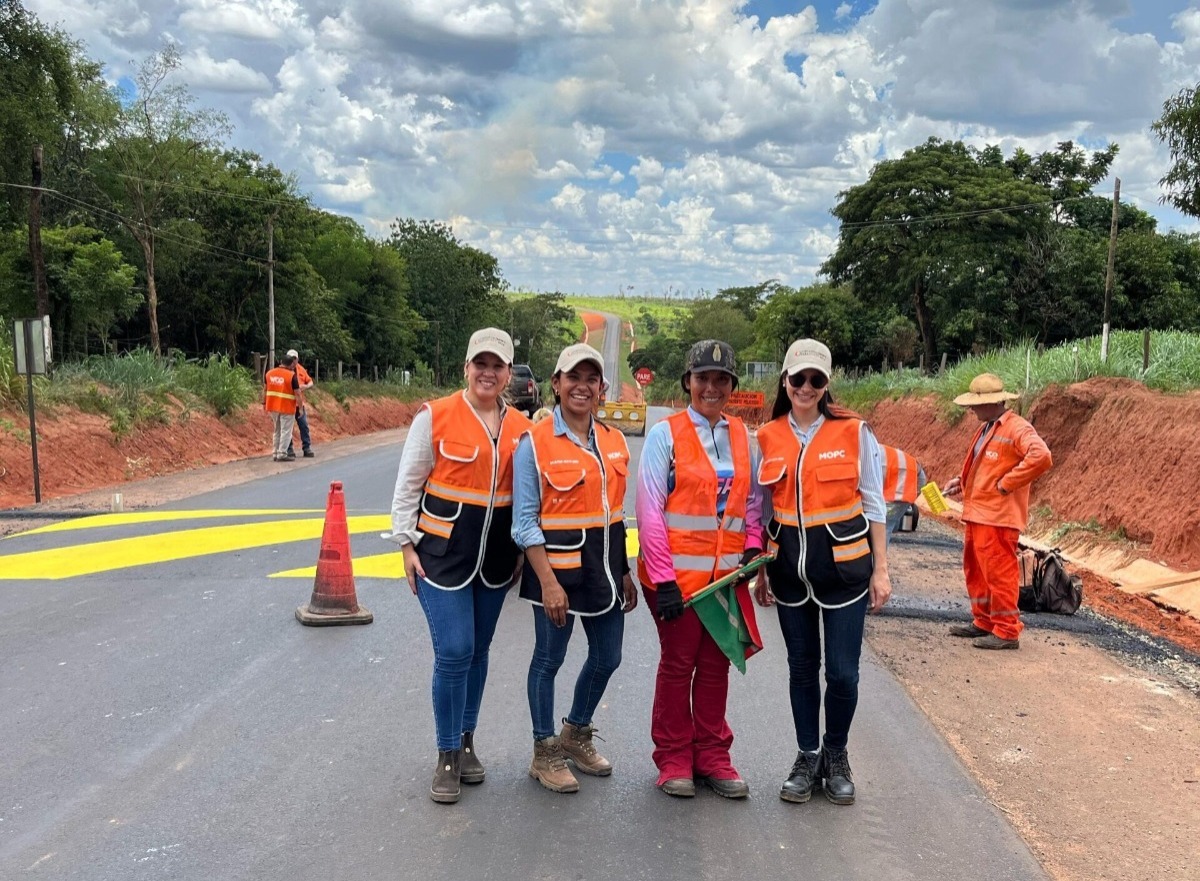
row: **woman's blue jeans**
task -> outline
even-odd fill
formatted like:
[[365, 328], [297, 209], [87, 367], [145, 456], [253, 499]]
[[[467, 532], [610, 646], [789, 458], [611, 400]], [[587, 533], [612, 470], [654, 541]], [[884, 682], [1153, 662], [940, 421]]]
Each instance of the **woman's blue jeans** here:
[[842, 608], [823, 609], [811, 600], [798, 607], [776, 606], [788, 657], [790, 699], [799, 750], [814, 752], [821, 746], [820, 725], [821, 690], [819, 678], [822, 656], [822, 620], [824, 625], [824, 655], [826, 672], [824, 745], [831, 749], [845, 749], [858, 700], [859, 669], [868, 596]]
[[453, 750], [461, 748], [461, 734], [476, 729], [487, 674], [490, 644], [509, 588], [487, 588], [479, 578], [461, 589], [445, 590], [433, 587], [417, 576], [418, 596], [429, 626], [434, 655], [432, 699], [438, 750]]
[[554, 736], [557, 732], [554, 710], [555, 677], [565, 658], [576, 618], [580, 618], [588, 640], [588, 655], [575, 684], [573, 703], [566, 721], [577, 726], [590, 725], [609, 680], [621, 662], [624, 625], [624, 614], [619, 605], [600, 615], [588, 616], [567, 615], [566, 624], [560, 628], [552, 623], [541, 605], [533, 605], [535, 645], [528, 673], [527, 690], [535, 741]]

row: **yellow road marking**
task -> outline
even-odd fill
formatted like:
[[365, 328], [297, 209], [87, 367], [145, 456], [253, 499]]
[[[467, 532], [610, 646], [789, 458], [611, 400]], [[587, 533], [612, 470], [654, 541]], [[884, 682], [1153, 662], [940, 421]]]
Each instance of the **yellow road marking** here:
[[28, 535], [134, 524], [166, 522], [194, 519], [212, 519], [242, 516], [279, 516], [323, 513], [323, 509], [231, 509], [225, 510], [154, 511], [103, 514], [55, 523], [5, 537], [11, 539], [21, 535]]
[[[324, 524], [324, 518], [304, 519], [218, 526], [141, 536], [0, 556], [0, 580], [61, 579], [156, 563], [161, 563], [245, 549], [320, 538]], [[348, 516], [348, 529], [351, 534], [377, 532], [391, 527], [390, 515]]]
[[[402, 578], [405, 574], [403, 556], [398, 550], [393, 552], [356, 558], [352, 561], [353, 575], [362, 578]], [[316, 565], [271, 573], [270, 578], [297, 578], [314, 579], [316, 574]], [[635, 559], [639, 550], [638, 533], [636, 529], [627, 529], [626, 555]]]

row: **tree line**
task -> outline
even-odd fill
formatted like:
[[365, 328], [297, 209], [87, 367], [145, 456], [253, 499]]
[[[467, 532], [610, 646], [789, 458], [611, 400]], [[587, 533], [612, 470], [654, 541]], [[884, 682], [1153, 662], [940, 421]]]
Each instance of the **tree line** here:
[[200, 106], [181, 83], [181, 53], [170, 43], [140, 63], [127, 94], [107, 86], [99, 64], [66, 31], [45, 25], [15, 0], [0, 0], [0, 309], [0, 317], [50, 314], [57, 361], [144, 347], [158, 355], [173, 350], [193, 357], [219, 351], [234, 362], [249, 363], [251, 351], [268, 351], [268, 274], [273, 282], [277, 351], [295, 347], [308, 357], [356, 362], [368, 369], [416, 369], [438, 384], [454, 380], [470, 331], [484, 324], [508, 323], [512, 311], [502, 292], [506, 286], [495, 257], [458, 240], [448, 224], [397, 217], [385, 239], [372, 238], [356, 221], [316, 208], [291, 174], [255, 153], [227, 146], [231, 126], [222, 114]]
[[[1046, 346], [1100, 332], [1114, 200], [1093, 191], [1108, 175], [1119, 148], [1116, 144], [1090, 152], [1068, 141], [1035, 156], [1019, 148], [1007, 157], [994, 145], [983, 149], [933, 138], [894, 159], [876, 163], [867, 181], [841, 192], [831, 213], [841, 222], [837, 246], [822, 266], [819, 283], [796, 289], [769, 280], [750, 286], [727, 288], [694, 303], [629, 357], [634, 369], [645, 364], [673, 376], [678, 372], [689, 340], [711, 336], [727, 339], [746, 360], [777, 361], [790, 341], [808, 335], [827, 342], [838, 364], [851, 368], [905, 365], [933, 368], [944, 354], [954, 359], [1023, 341]], [[1118, 203], [1110, 320], [1113, 328], [1200, 331], [1200, 236], [1158, 230], [1155, 218], [1131, 204]], [[1170, 143], [1175, 164], [1162, 181], [1172, 205], [1200, 217], [1195, 196], [1200, 178], [1200, 100], [1195, 89], [1169, 100], [1154, 131]]]
[[[268, 279], [273, 280], [277, 350], [295, 347], [306, 357], [357, 362], [367, 369], [414, 369], [439, 385], [456, 382], [468, 335], [483, 324], [505, 327], [520, 341], [517, 351], [544, 378], [575, 323], [559, 292], [511, 298], [496, 257], [458, 240], [448, 224], [399, 216], [384, 239], [371, 236], [356, 221], [316, 208], [292, 175], [258, 154], [229, 147], [230, 124], [220, 113], [199, 106], [183, 84], [180, 51], [169, 43], [140, 63], [128, 92], [107, 85], [101, 68], [67, 32], [44, 24], [15, 0], [0, 3], [0, 317], [50, 314], [57, 361], [138, 348], [198, 358], [217, 351], [236, 364], [268, 349]], [[1103, 304], [1112, 201], [1094, 189], [1110, 172], [1119, 147], [1088, 151], [1068, 141], [1039, 154], [932, 139], [891, 160], [877, 162], [867, 180], [840, 193], [832, 212], [840, 224], [838, 241], [815, 284], [795, 289], [772, 279], [724, 289], [685, 308], [679, 320], [659, 325], [649, 314], [631, 363], [674, 375], [689, 341], [709, 336], [727, 339], [746, 360], [777, 360], [788, 341], [804, 335], [825, 339], [840, 364], [852, 367], [938, 361], [1026, 339], [1048, 344], [1097, 332]], [[1195, 236], [1159, 231], [1153, 217], [1130, 204], [1119, 205], [1112, 304], [1112, 327], [1200, 330], [1200, 250]], [[1170, 149], [1174, 164], [1162, 179], [1167, 201], [1195, 217], [1200, 209], [1200, 97], [1190, 88], [1168, 100], [1152, 130]]]

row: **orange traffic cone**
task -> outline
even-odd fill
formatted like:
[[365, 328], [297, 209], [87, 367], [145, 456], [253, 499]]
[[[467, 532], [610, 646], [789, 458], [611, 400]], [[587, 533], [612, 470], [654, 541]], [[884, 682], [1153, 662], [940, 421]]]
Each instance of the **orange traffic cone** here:
[[304, 625], [317, 626], [372, 623], [374, 614], [357, 603], [344, 498], [341, 481], [332, 481], [330, 488], [313, 592], [309, 603], [296, 608], [296, 617]]

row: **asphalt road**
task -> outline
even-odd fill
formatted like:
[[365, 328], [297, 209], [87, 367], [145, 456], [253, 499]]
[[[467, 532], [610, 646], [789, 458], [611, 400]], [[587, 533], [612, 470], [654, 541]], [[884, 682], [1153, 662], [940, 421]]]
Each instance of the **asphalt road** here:
[[[737, 736], [733, 757], [753, 793], [747, 802], [729, 802], [703, 790], [695, 800], [674, 800], [656, 790], [648, 726], [658, 648], [652, 620], [642, 605], [628, 617], [624, 658], [595, 720], [615, 773], [608, 779], [583, 778], [577, 795], [550, 794], [527, 776], [532, 743], [524, 683], [533, 640], [530, 607], [510, 595], [492, 650], [490, 676], [477, 743], [489, 777], [454, 806], [434, 805], [427, 795], [435, 755], [429, 693], [431, 649], [420, 606], [401, 581], [357, 575], [359, 599], [377, 616], [367, 627], [304, 628], [292, 616], [311, 591], [311, 578], [268, 576], [316, 563], [318, 539], [290, 540], [312, 513], [239, 515], [18, 535], [0, 541], [0, 878], [107, 879], [512, 879], [801, 877], [905, 881], [972, 878], [1045, 879], [1029, 850], [895, 681], [868, 651], [864, 654], [862, 696], [849, 748], [860, 796], [853, 807], [837, 807], [818, 797], [802, 807], [781, 802], [776, 793], [796, 753], [786, 688], [786, 663], [773, 611], [759, 613], [767, 650], [751, 660], [746, 677], [733, 673], [729, 718]], [[159, 512], [322, 508], [330, 480], [343, 481], [351, 517], [388, 511], [399, 449], [382, 448], [347, 459], [305, 461], [291, 472], [164, 506]], [[24, 553], [66, 547], [77, 564], [107, 558], [113, 540], [217, 525], [267, 523], [279, 540], [253, 547], [61, 579], [4, 577]], [[557, 686], [562, 716], [586, 647], [579, 628]], [[353, 536], [358, 565], [390, 550], [374, 531]]]
[[620, 356], [621, 322], [619, 317], [611, 313], [599, 312], [605, 319], [605, 328], [603, 348], [601, 353], [604, 359], [604, 367], [605, 375], [609, 380], [612, 390], [608, 396], [613, 400], [620, 400]]

